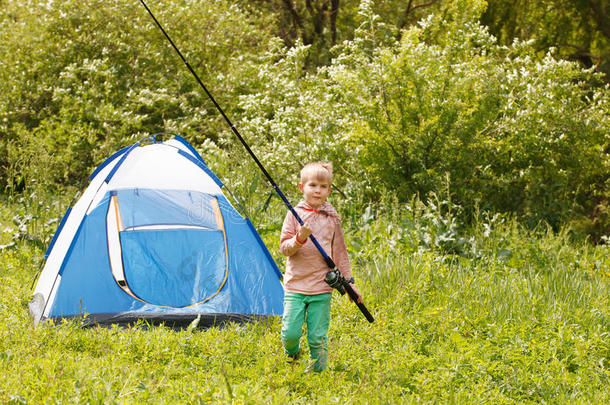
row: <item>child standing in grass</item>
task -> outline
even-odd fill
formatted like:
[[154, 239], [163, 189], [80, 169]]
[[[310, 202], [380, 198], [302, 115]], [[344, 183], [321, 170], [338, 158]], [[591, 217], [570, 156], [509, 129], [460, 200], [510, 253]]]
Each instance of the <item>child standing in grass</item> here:
[[[331, 191], [332, 173], [332, 163], [313, 162], [308, 164], [301, 170], [299, 188], [305, 198], [295, 208], [304, 223], [301, 227], [295, 217], [289, 211], [284, 221], [281, 234], [280, 252], [287, 257], [284, 281], [285, 296], [282, 322], [281, 339], [286, 353], [293, 359], [298, 358], [300, 351], [300, 342], [303, 324], [307, 323], [307, 339], [314, 372], [320, 372], [326, 368], [327, 352], [327, 335], [330, 319], [330, 307], [332, 288], [327, 285], [324, 280], [329, 269], [321, 254], [308, 238], [312, 233], [328, 255], [332, 258], [346, 280], [351, 278], [351, 270], [339, 215], [326, 200]], [[352, 286], [358, 297], [358, 302], [362, 301], [361, 295], [356, 287]]]

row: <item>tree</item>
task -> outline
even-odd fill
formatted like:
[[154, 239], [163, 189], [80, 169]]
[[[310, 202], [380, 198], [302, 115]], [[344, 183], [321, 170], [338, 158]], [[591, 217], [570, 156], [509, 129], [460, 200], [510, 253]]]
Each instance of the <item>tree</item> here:
[[295, 46], [298, 42], [312, 47], [305, 67], [312, 68], [328, 64], [332, 57], [330, 49], [343, 41], [353, 39], [354, 32], [361, 22], [358, 10], [362, 4], [373, 10], [384, 21], [394, 27], [394, 36], [399, 37], [402, 29], [414, 24], [422, 18], [432, 13], [443, 9], [445, 3], [441, 0], [387, 0], [383, 1], [361, 0], [249, 0], [242, 3], [245, 7], [258, 10], [263, 10], [265, 14], [274, 14], [276, 18], [276, 35], [284, 40], [285, 44], [289, 46]]
[[577, 61], [587, 68], [593, 67], [606, 74], [606, 80], [610, 82], [610, 3], [606, 0], [549, 0], [535, 1], [519, 0], [515, 1], [501, 0], [490, 0], [486, 11], [481, 18], [482, 23], [490, 27], [491, 32], [499, 38], [500, 42], [508, 45], [516, 38], [523, 40], [534, 39], [535, 47], [542, 52], [546, 52], [551, 48], [557, 48], [559, 57]]
[[289, 46], [295, 46], [298, 42], [312, 47], [306, 66], [314, 69], [316, 66], [326, 64], [330, 59], [329, 50], [337, 43], [348, 38], [354, 26], [350, 12], [357, 4], [359, 0], [248, 0], [241, 3], [246, 8], [260, 11], [264, 14], [275, 16], [274, 33]]

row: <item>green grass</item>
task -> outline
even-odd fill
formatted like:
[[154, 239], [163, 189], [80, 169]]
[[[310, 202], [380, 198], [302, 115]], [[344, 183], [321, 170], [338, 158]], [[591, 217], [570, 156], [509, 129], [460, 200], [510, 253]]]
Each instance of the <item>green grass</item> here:
[[[191, 331], [179, 331], [141, 324], [130, 328], [80, 328], [77, 321], [33, 327], [26, 308], [33, 292], [27, 285], [38, 267], [43, 250], [34, 240], [47, 240], [46, 222], [62, 213], [66, 203], [43, 205], [37, 217], [26, 222], [26, 229], [15, 238], [13, 215], [39, 206], [35, 198], [20, 202], [3, 200], [0, 209], [0, 230], [14, 228], [0, 235], [0, 246], [15, 240], [17, 245], [0, 251], [0, 403], [80, 402], [85, 403], [399, 403], [425, 402], [446, 403], [610, 403], [610, 249], [573, 240], [569, 231], [554, 233], [544, 228], [529, 232], [510, 220], [479, 220], [469, 232], [455, 233], [454, 241], [469, 239], [468, 254], [455, 254], [456, 245], [430, 243], [446, 231], [440, 222], [421, 220], [417, 211], [399, 217], [388, 215], [345, 224], [357, 280], [376, 321], [369, 325], [346, 297], [333, 296], [328, 370], [319, 375], [307, 372], [307, 355], [293, 365], [286, 362], [279, 340], [280, 320]], [[277, 229], [262, 234], [273, 251], [277, 248]]]

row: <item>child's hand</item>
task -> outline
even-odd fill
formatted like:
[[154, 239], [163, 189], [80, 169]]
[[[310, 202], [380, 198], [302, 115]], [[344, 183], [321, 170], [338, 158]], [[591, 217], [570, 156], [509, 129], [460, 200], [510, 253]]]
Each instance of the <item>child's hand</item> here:
[[299, 241], [306, 241], [309, 236], [311, 235], [312, 231], [312, 229], [310, 228], [308, 223], [304, 223], [299, 229], [298, 236]]
[[[358, 303], [363, 303], [362, 295], [361, 294], [357, 287], [353, 284], [351, 284], [351, 288], [353, 289], [357, 296], [358, 297], [357, 302]], [[351, 301], [351, 296], [350, 299]]]

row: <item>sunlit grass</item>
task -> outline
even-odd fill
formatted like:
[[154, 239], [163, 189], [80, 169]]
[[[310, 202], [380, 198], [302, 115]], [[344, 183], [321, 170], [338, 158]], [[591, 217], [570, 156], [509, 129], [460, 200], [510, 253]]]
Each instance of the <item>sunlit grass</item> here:
[[[370, 325], [347, 298], [336, 294], [333, 299], [328, 370], [320, 375], [307, 373], [307, 352], [297, 364], [286, 363], [279, 340], [280, 320], [191, 331], [179, 331], [140, 324], [130, 328], [81, 328], [77, 321], [33, 327], [26, 308], [32, 293], [27, 285], [38, 267], [43, 250], [24, 239], [14, 248], [0, 251], [0, 402], [167, 403], [410, 403], [419, 401], [449, 403], [498, 403], [531, 402], [606, 403], [610, 402], [610, 284], [608, 248], [572, 240], [568, 231], [555, 234], [545, 229], [529, 232], [511, 221], [475, 225], [471, 231], [476, 240], [465, 254], [454, 254], [444, 246], [425, 246], [415, 232], [437, 232], [413, 221], [391, 219], [382, 216], [363, 223], [345, 224], [357, 281], [376, 320]], [[0, 224], [9, 226], [16, 207], [5, 203], [0, 209]], [[273, 245], [277, 229], [263, 235]], [[12, 237], [3, 232], [2, 243]]]

